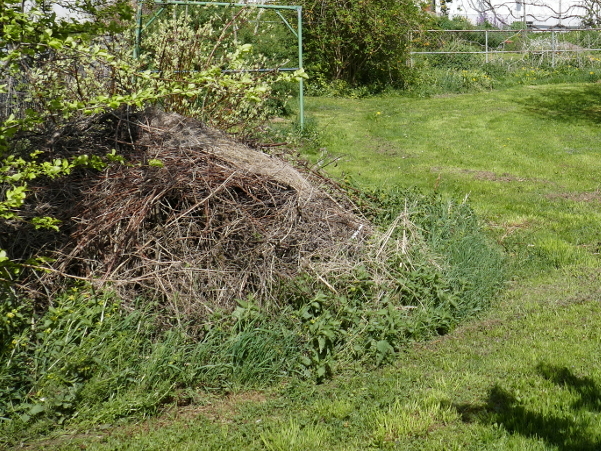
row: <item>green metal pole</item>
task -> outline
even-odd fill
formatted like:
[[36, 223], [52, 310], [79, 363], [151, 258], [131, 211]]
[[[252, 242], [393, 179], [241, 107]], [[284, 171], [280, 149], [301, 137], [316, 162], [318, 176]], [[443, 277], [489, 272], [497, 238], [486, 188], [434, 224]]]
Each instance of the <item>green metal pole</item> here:
[[136, 16], [136, 29], [135, 36], [134, 55], [134, 59], [138, 59], [140, 55], [141, 36], [142, 30], [142, 3], [143, 2], [139, 1]]
[[183, 0], [155, 0], [155, 4], [166, 5], [203, 5], [207, 6], [228, 7], [248, 7], [250, 6], [262, 9], [291, 10], [295, 10], [300, 7], [293, 5], [272, 5], [268, 4], [236, 3], [210, 2], [203, 1]]
[[[299, 69], [303, 69], [303, 57], [302, 24], [302, 7], [298, 5], [297, 10], [297, 15], [298, 55], [298, 59]], [[300, 126], [301, 130], [305, 129], [304, 128], [304, 82], [303, 78], [300, 78], [299, 85], [299, 104]]]

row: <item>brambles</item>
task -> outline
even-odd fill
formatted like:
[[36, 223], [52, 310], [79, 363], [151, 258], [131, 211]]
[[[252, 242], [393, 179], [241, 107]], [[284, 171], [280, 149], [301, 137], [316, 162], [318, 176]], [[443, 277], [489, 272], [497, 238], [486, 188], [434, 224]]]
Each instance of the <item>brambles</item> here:
[[[64, 227], [59, 231], [41, 233], [23, 222], [6, 225], [0, 243], [21, 261], [42, 249], [55, 260], [44, 267], [51, 271], [45, 274], [31, 273], [22, 286], [32, 294], [44, 293], [52, 295], [71, 279], [86, 280], [99, 287], [107, 284], [129, 303], [141, 295], [162, 302], [167, 318], [202, 318], [216, 308], [233, 309], [237, 300], [252, 294], [263, 305], [281, 304], [279, 285], [285, 280], [296, 276], [314, 261], [327, 259], [340, 248], [351, 250], [360, 245], [371, 228], [339, 194], [329, 193], [285, 162], [237, 143], [224, 134], [178, 115], [151, 110], [143, 114], [124, 116], [88, 128], [108, 133], [96, 137], [96, 147], [117, 134], [123, 143], [130, 134], [138, 138], [122, 151], [128, 163], [109, 167], [98, 173], [78, 172], [59, 181], [34, 185], [38, 201], [43, 201], [45, 214], [61, 219]], [[94, 153], [88, 132], [78, 137], [74, 135], [56, 143], [64, 154], [83, 147]], [[36, 208], [35, 204], [28, 204], [26, 212]]]

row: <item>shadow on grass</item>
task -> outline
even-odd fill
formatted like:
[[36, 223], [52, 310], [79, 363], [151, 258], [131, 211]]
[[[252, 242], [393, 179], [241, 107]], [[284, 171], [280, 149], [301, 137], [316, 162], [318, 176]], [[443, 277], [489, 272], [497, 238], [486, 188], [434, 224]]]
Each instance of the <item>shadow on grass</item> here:
[[494, 385], [490, 390], [485, 406], [476, 406], [468, 404], [454, 406], [461, 415], [464, 422], [479, 422], [485, 424], [497, 424], [512, 434], [517, 434], [530, 438], [542, 440], [548, 445], [556, 447], [559, 451], [586, 451], [601, 450], [601, 441], [594, 437], [590, 437], [590, 424], [586, 419], [586, 415], [580, 415], [583, 411], [594, 412], [601, 412], [601, 389], [592, 378], [575, 376], [568, 368], [544, 364], [539, 364], [536, 369], [542, 377], [578, 395], [580, 399], [570, 406], [563, 409], [564, 415], [558, 416], [548, 413], [535, 411], [521, 405], [519, 398], [498, 385]]
[[544, 378], [579, 394], [580, 398], [571, 408], [581, 410], [585, 409], [592, 412], [601, 412], [601, 389], [593, 379], [588, 377], [578, 377], [572, 374], [568, 368], [555, 366], [546, 364], [538, 364], [537, 369]]
[[538, 90], [535, 94], [519, 100], [518, 103], [523, 104], [527, 110], [536, 115], [546, 118], [568, 123], [586, 123], [601, 124], [601, 86], [595, 85], [590, 86], [550, 87]]

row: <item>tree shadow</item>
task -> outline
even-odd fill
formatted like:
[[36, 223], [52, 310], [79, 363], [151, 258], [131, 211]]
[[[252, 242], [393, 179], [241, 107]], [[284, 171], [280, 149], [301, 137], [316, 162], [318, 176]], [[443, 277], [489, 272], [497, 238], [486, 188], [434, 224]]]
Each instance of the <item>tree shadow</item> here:
[[484, 405], [463, 404], [454, 406], [461, 416], [464, 422], [478, 422], [484, 424], [498, 424], [511, 434], [517, 434], [530, 438], [540, 439], [562, 451], [594, 451], [601, 450], [601, 441], [594, 437], [590, 437], [589, 424], [587, 420], [578, 420], [576, 413], [586, 410], [596, 412], [601, 412], [601, 390], [592, 378], [575, 376], [568, 368], [539, 363], [537, 370], [542, 377], [562, 387], [578, 394], [580, 399], [566, 410], [566, 414], [562, 416], [553, 415], [545, 412], [538, 412], [527, 408], [522, 405], [518, 397], [496, 384], [489, 391], [489, 395]]
[[567, 367], [561, 367], [542, 363], [537, 366], [538, 373], [546, 379], [579, 394], [580, 398], [572, 407], [579, 410], [585, 409], [594, 412], [601, 412], [601, 389], [598, 385], [592, 378], [575, 376]]
[[596, 86], [560, 87], [553, 86], [547, 88], [537, 89], [534, 94], [516, 101], [524, 106], [526, 110], [535, 115], [554, 120], [566, 123], [584, 123], [601, 124], [601, 86]]

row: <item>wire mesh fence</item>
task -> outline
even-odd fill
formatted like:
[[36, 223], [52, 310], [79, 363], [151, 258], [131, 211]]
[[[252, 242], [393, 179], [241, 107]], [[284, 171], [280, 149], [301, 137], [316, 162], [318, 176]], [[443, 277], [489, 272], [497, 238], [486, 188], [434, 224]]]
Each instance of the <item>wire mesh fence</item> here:
[[[547, 81], [574, 82], [601, 81], [601, 29], [523, 29], [519, 30], [474, 29], [470, 30], [430, 30], [413, 34], [407, 37], [411, 51], [409, 64], [414, 67], [417, 75], [407, 88], [425, 95], [447, 92], [463, 92], [475, 89], [486, 89], [504, 84], [508, 85]], [[36, 108], [35, 102], [28, 93], [26, 77], [0, 79], [0, 121], [12, 116], [23, 118], [28, 108]]]
[[0, 120], [4, 120], [12, 115], [16, 118], [23, 118], [27, 109], [34, 107], [34, 102], [28, 95], [26, 92], [26, 88], [23, 82], [12, 77], [5, 77], [4, 80], [0, 80], [0, 84], [4, 87], [2, 91], [0, 91]]
[[526, 63], [530, 65], [555, 67], [562, 64], [574, 64], [578, 67], [597, 66], [601, 58], [601, 29], [525, 29], [523, 30], [431, 30], [410, 36], [411, 49], [411, 64], [415, 66], [420, 64], [432, 67], [444, 67], [460, 69], [468, 69], [489, 63], [508, 66]]

